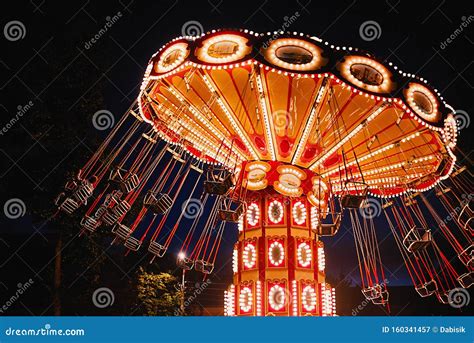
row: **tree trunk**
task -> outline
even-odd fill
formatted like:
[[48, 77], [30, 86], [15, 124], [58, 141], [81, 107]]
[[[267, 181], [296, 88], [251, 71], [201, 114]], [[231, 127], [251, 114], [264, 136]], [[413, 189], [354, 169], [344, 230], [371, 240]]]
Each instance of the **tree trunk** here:
[[61, 300], [60, 293], [62, 274], [61, 266], [62, 258], [62, 235], [60, 232], [58, 239], [56, 243], [55, 252], [55, 257], [54, 280], [54, 291], [53, 300], [54, 316], [61, 316]]

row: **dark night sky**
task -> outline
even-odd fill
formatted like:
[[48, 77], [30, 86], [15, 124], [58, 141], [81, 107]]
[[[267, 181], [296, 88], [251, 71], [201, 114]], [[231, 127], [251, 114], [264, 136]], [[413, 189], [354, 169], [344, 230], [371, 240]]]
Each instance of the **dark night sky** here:
[[[291, 25], [290, 30], [314, 35], [338, 45], [355, 46], [371, 52], [380, 59], [397, 65], [402, 69], [424, 77], [443, 94], [449, 104], [468, 113], [473, 113], [473, 23], [460, 35], [442, 50], [441, 45], [473, 11], [472, 3], [449, 1], [356, 1], [220, 1], [97, 1], [55, 2], [34, 0], [9, 2], [8, 8], [2, 8], [2, 26], [13, 20], [21, 21], [27, 30], [24, 39], [12, 42], [0, 37], [2, 47], [0, 61], [2, 90], [0, 123], [1, 127], [15, 114], [17, 107], [32, 101], [44, 106], [43, 97], [67, 82], [73, 65], [79, 62], [89, 64], [94, 73], [82, 75], [87, 87], [68, 88], [66, 93], [57, 93], [56, 97], [64, 97], [62, 112], [65, 117], [87, 101], [89, 92], [100, 91], [105, 97], [106, 108], [119, 117], [129, 106], [137, 95], [148, 59], [166, 42], [181, 34], [183, 24], [189, 21], [198, 21], [206, 31], [216, 28], [246, 28], [260, 32], [279, 30], [286, 17], [298, 12], [301, 16]], [[41, 162], [41, 152], [30, 155], [29, 150], [19, 151], [14, 148], [16, 139], [30, 139], [35, 149], [39, 149], [34, 127], [41, 124], [30, 118], [29, 122], [0, 137], [0, 149], [11, 158], [3, 158], [0, 171], [1, 198], [2, 202], [19, 194], [14, 185], [21, 184], [25, 200], [33, 192], [39, 192], [34, 183], [56, 180], [58, 191], [62, 185], [64, 175], [52, 171], [25, 176]], [[327, 241], [327, 267], [334, 275], [347, 274], [357, 265], [353, 239], [346, 225], [336, 237]], [[398, 268], [402, 261], [393, 240], [389, 238], [381, 244], [382, 258], [387, 269], [398, 272], [388, 276], [392, 285], [408, 283], [408, 278], [403, 268]], [[16, 232], [26, 237], [33, 231], [28, 219], [13, 222], [1, 217], [0, 234]], [[364, 41], [359, 34], [359, 26], [369, 20], [377, 21], [381, 28], [381, 37], [372, 41]], [[122, 17], [88, 50], [84, 44], [102, 28], [107, 18], [121, 11]], [[473, 146], [468, 133], [471, 127], [461, 131], [459, 145], [468, 157]], [[62, 59], [55, 72], [40, 73], [43, 69], [57, 62], [54, 55], [70, 55], [69, 61]], [[234, 234], [228, 232], [223, 253], [229, 253]], [[93, 141], [98, 135], [91, 125], [84, 142]], [[381, 239], [389, 234], [388, 228], [381, 226], [378, 234]], [[33, 82], [38, 71], [45, 82], [40, 85]], [[57, 155], [55, 163], [67, 163], [63, 155]], [[92, 113], [99, 109], [83, 107]], [[350, 273], [351, 277], [357, 279], [357, 273]]]

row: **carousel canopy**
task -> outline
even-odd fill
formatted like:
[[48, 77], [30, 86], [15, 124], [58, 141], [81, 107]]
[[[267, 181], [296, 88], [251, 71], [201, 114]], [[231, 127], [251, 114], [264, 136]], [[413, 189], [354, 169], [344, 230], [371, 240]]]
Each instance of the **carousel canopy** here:
[[231, 170], [248, 161], [276, 161], [282, 164], [290, 164], [326, 179], [332, 184], [332, 192], [339, 194], [342, 182], [347, 179], [364, 181], [372, 195], [391, 196], [408, 191], [426, 190], [450, 174], [455, 161], [454, 154], [450, 151], [455, 147], [457, 130], [451, 107], [445, 103], [439, 93], [428, 85], [426, 80], [415, 75], [401, 71], [391, 63], [385, 64], [371, 55], [356, 48], [335, 46], [316, 37], [301, 34], [278, 32], [263, 34], [245, 30], [221, 30], [210, 32], [199, 37], [178, 37], [164, 46], [150, 59], [139, 97], [139, 108], [142, 118], [153, 126], [161, 138], [183, 147], [195, 157], [205, 162], [223, 164]]

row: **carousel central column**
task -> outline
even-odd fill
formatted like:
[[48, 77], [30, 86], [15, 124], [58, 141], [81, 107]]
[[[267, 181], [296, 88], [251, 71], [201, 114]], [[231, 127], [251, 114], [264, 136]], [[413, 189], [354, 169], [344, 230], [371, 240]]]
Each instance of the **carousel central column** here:
[[316, 208], [303, 193], [303, 184], [297, 181], [300, 170], [293, 166], [262, 162], [250, 162], [245, 167], [245, 179], [243, 184], [247, 186], [246, 202], [247, 208], [239, 223], [239, 238], [234, 247], [233, 256], [233, 283], [225, 293], [225, 316], [266, 316], [270, 315], [289, 316], [335, 316], [335, 298], [334, 289], [325, 282], [325, 259], [323, 242], [319, 240], [315, 227], [318, 223]]

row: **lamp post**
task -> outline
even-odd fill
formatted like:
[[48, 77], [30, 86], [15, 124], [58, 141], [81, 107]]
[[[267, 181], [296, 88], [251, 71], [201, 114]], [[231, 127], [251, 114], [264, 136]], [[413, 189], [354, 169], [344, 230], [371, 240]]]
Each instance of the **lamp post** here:
[[[180, 308], [181, 315], [183, 315], [184, 317], [185, 311], [185, 304], [184, 306], [185, 300], [185, 273], [186, 271], [183, 267], [182, 272], [182, 278], [180, 286], [181, 297]], [[178, 255], [178, 260], [183, 261], [185, 258], [185, 254], [182, 252], [181, 251]]]

